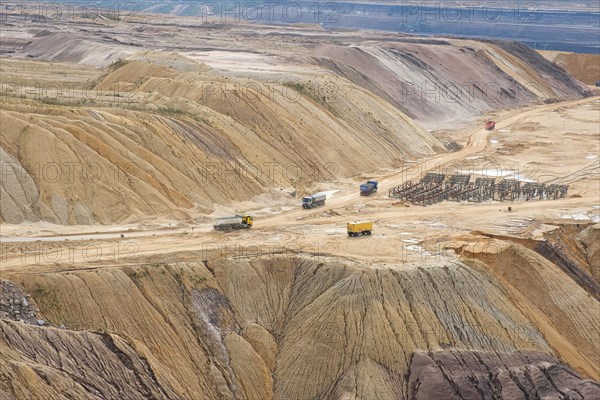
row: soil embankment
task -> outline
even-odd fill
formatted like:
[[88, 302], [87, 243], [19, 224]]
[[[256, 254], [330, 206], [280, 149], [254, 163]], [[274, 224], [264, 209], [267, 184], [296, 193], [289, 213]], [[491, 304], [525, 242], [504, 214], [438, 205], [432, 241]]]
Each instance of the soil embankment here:
[[[19, 396], [89, 393], [104, 398], [138, 398], [153, 395], [175, 398], [295, 398], [427, 398], [435, 393], [447, 398], [479, 398], [490, 391], [506, 396], [518, 393], [519, 398], [531, 398], [531, 391], [553, 395], [575, 392], [596, 394], [599, 386], [583, 377], [596, 374], [593, 359], [598, 317], [588, 313], [599, 304], [574, 284], [557, 284], [566, 274], [544, 260], [527, 266], [534, 273], [557, 275], [542, 288], [537, 278], [512, 281], [502, 262], [491, 268], [470, 267], [459, 262], [371, 266], [332, 257], [282, 255], [245, 260], [223, 260], [120, 268], [11, 277], [31, 295], [52, 324], [64, 328], [31, 326], [3, 320], [0, 341], [5, 359], [2, 382], [19, 382], [1, 389]], [[534, 314], [551, 306], [557, 317], [540, 317]], [[572, 323], [578, 326], [577, 332], [561, 329]], [[569, 347], [578, 345], [579, 353], [569, 353]], [[433, 386], [424, 376], [435, 377]], [[561, 364], [566, 361], [580, 372]], [[567, 303], [561, 293], [570, 295]], [[511, 293], [521, 290], [518, 298]]]

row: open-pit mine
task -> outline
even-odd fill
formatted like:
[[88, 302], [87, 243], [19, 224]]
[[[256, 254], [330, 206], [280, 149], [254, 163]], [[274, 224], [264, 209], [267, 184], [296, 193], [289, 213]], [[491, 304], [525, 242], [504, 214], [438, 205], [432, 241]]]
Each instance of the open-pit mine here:
[[281, 25], [193, 18], [170, 14], [76, 14], [67, 19], [55, 12], [35, 19], [16, 6], [2, 9], [0, 50], [0, 399], [66, 399], [483, 400], [600, 399], [600, 104], [598, 55], [539, 52], [519, 42], [419, 36], [364, 30], [335, 29], [309, 23]]

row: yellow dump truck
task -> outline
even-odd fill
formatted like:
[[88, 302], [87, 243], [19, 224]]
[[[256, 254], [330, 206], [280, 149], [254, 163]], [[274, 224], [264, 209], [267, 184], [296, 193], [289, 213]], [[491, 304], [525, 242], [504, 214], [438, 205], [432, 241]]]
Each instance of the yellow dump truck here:
[[214, 229], [217, 230], [246, 229], [252, 227], [253, 223], [253, 217], [248, 215], [242, 214], [238, 214], [233, 216], [218, 218], [214, 225]]
[[355, 237], [361, 235], [371, 235], [373, 227], [373, 221], [359, 221], [355, 222], [347, 223], [347, 230], [348, 236]]

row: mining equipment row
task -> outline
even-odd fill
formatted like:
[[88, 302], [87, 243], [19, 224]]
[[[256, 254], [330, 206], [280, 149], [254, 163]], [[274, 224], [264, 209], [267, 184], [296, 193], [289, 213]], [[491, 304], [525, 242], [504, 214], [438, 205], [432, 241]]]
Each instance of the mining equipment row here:
[[431, 205], [445, 200], [450, 201], [461, 201], [480, 202], [494, 200], [501, 201], [558, 199], [564, 197], [568, 190], [568, 185], [536, 183], [532, 182], [525, 182], [513, 179], [502, 179], [479, 177], [473, 182], [470, 175], [459, 174], [455, 175], [448, 175], [436, 173], [428, 173], [418, 181], [410, 181], [389, 190], [389, 197], [410, 202], [419, 205]]

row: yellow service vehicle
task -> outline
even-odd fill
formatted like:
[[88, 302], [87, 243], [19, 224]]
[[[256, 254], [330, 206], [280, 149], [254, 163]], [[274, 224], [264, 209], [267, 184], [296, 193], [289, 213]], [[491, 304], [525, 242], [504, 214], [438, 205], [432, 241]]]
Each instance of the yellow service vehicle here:
[[371, 235], [373, 227], [373, 221], [359, 221], [355, 222], [347, 223], [347, 230], [348, 236]]

